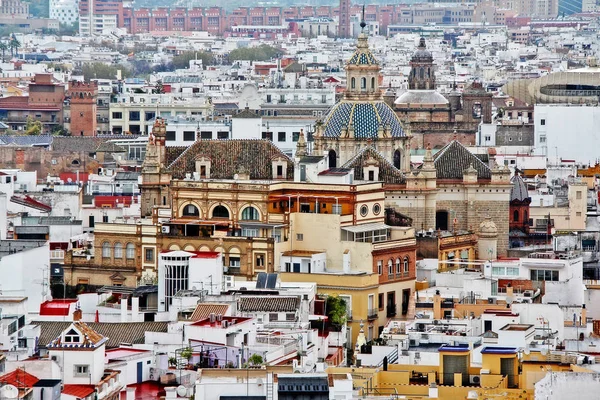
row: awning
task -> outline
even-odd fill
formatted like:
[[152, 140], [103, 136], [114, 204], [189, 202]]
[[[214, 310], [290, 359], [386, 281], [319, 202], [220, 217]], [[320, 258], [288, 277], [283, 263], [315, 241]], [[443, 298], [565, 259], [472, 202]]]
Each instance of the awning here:
[[348, 232], [357, 233], [373, 231], [378, 230], [388, 229], [391, 227], [383, 223], [369, 223], [367, 224], [356, 225], [350, 226], [342, 226], [342, 229], [348, 231]]
[[259, 222], [239, 222], [239, 225], [243, 227], [263, 228], [270, 229], [274, 229], [284, 227], [288, 225], [286, 224], [267, 223]]

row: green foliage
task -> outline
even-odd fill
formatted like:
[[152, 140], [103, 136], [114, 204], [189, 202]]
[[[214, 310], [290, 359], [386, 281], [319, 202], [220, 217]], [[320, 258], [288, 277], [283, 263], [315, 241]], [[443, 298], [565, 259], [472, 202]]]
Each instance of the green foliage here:
[[341, 327], [346, 321], [346, 301], [338, 296], [328, 296], [326, 302], [326, 313], [329, 320], [330, 324], [336, 327]]
[[193, 350], [189, 347], [182, 349], [180, 353], [181, 357], [185, 359], [185, 360], [189, 360], [192, 356], [193, 354]]
[[256, 366], [264, 364], [263, 363], [263, 357], [260, 355], [256, 353], [249, 357], [248, 361], [252, 366]]
[[169, 365], [174, 367], [175, 366], [177, 365], [177, 359], [174, 357], [169, 357], [168, 362]]
[[8, 46], [6, 42], [2, 41], [0, 41], [0, 52], [2, 56], [2, 62], [6, 61], [5, 60], [5, 54], [8, 49]]
[[117, 71], [121, 70], [122, 77], [125, 78], [129, 76], [129, 70], [123, 66], [119, 65], [109, 65], [102, 63], [97, 62], [83, 65], [82, 69], [82, 73], [86, 82], [92, 79], [117, 79]]
[[28, 117], [26, 122], [25, 133], [28, 135], [39, 135], [42, 133], [43, 127], [42, 123], [38, 120], [34, 120], [33, 118], [29, 117]]
[[239, 60], [258, 61], [266, 61], [271, 59], [277, 56], [280, 52], [280, 50], [268, 45], [264, 44], [256, 47], [243, 48], [239, 48], [234, 50], [229, 53], [229, 61], [231, 62]]
[[174, 57], [172, 63], [174, 69], [178, 69], [189, 68], [189, 61], [198, 59], [202, 61], [203, 66], [212, 65], [215, 61], [213, 55], [209, 53], [201, 51], [188, 51]]
[[155, 85], [154, 90], [153, 88], [153, 93], [158, 94], [164, 94], [165, 92], [165, 90], [163, 84], [161, 80], [158, 80]]

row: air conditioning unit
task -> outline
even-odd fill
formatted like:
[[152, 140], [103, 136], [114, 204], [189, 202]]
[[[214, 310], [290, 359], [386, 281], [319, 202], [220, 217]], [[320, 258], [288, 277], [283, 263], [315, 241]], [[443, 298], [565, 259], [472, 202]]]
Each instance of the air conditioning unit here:
[[480, 377], [477, 375], [471, 375], [469, 379], [470, 383], [472, 384], [479, 385], [480, 383]]

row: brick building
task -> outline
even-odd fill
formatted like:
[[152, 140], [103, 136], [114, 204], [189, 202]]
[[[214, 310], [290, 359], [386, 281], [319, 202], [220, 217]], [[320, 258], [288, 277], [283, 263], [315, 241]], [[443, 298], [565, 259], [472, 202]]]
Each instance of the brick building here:
[[98, 86], [97, 82], [88, 83], [76, 82], [70, 82], [68, 93], [70, 98], [69, 105], [70, 116], [69, 117], [69, 130], [73, 136], [95, 136], [97, 129], [97, 104]]

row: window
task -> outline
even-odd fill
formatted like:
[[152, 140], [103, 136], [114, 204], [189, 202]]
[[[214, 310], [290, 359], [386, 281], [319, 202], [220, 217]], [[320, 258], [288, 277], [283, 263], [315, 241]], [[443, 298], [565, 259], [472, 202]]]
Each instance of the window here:
[[217, 132], [217, 139], [228, 139], [229, 135], [229, 132], [220, 131], [222, 132]]
[[278, 321], [278, 314], [276, 313], [270, 313], [269, 316], [269, 320], [270, 322], [277, 321]]
[[540, 136], [540, 143], [545, 143], [546, 141], [546, 137], [544, 136]]
[[73, 329], [72, 329], [66, 333], [65, 336], [65, 343], [80, 343], [80, 338], [79, 333], [78, 333]]
[[292, 138], [293, 142], [297, 142], [299, 139], [300, 132], [292, 132]]
[[122, 119], [123, 115], [122, 117], [122, 112], [113, 112], [112, 114], [112, 118], [115, 119], [120, 119], [118, 120]]
[[408, 273], [409, 271], [409, 259], [410, 258], [406, 257], [404, 259], [404, 273]]
[[201, 139], [210, 140], [212, 139], [212, 132], [208, 131], [201, 131], [200, 136]]
[[384, 294], [382, 293], [381, 292], [378, 296], [378, 306], [379, 310], [383, 310], [384, 308]]
[[582, 213], [580, 212], [576, 212], [576, 216], [579, 217], [581, 217]]
[[545, 126], [546, 124], [546, 123], [545, 119], [541, 119], [540, 122], [541, 126]]
[[74, 376], [77, 377], [87, 377], [89, 374], [89, 365], [74, 365]]
[[174, 131], [167, 131], [166, 134], [166, 141], [175, 141], [176, 139], [176, 132]]
[[259, 213], [257, 209], [255, 207], [249, 206], [242, 211], [242, 220], [259, 220]]
[[285, 272], [291, 272], [291, 263], [287, 262], [285, 262]]
[[146, 248], [145, 251], [145, 261], [148, 262], [154, 262], [154, 249], [152, 248]]
[[156, 116], [156, 112], [154, 111], [150, 112], [145, 112], [145, 121], [149, 121], [155, 118]]
[[392, 262], [391, 258], [388, 262], [388, 276], [393, 276], [394, 272], [393, 260]]
[[278, 141], [281, 142], [285, 142], [286, 140], [286, 132], [278, 132]]
[[518, 222], [519, 220], [519, 214], [518, 210], [514, 210], [513, 215], [513, 222]]
[[577, 191], [576, 194], [576, 198], [577, 200], [581, 200], [582, 198], [582, 193], [581, 191]]
[[130, 111], [129, 114], [129, 120], [132, 121], [140, 121], [140, 112], [138, 111]]
[[220, 205], [216, 207], [215, 207], [212, 213], [212, 217], [215, 218], [229, 218], [229, 212], [227, 208], [224, 206]]
[[401, 274], [402, 271], [401, 266], [401, 262], [400, 258], [397, 258], [396, 261], [396, 274]]
[[129, 259], [134, 259], [135, 255], [135, 245], [132, 243], [128, 243], [126, 246], [126, 258]]
[[303, 241], [303, 234], [301, 233], [297, 233], [296, 236], [296, 240], [299, 241]]
[[332, 204], [332, 213], [337, 215], [341, 215], [342, 213], [342, 206], [339, 204]]
[[114, 246], [114, 258], [119, 259], [123, 257], [123, 248], [121, 243], [117, 242]]
[[188, 216], [197, 217], [199, 216], [199, 212], [198, 208], [194, 205], [193, 204], [189, 204], [184, 207], [182, 216], [186, 217]]
[[368, 207], [366, 205], [362, 205], [360, 209], [360, 215], [364, 217], [368, 214]]
[[273, 140], [273, 133], [271, 132], [262, 132], [262, 139], [265, 139], [271, 141]]
[[559, 273], [558, 271], [548, 270], [536, 270], [532, 269], [530, 272], [530, 276], [532, 281], [558, 281], [559, 279]]
[[256, 255], [256, 267], [259, 268], [264, 268], [265, 264], [265, 254], [261, 253]]
[[241, 236], [244, 237], [258, 237], [259, 235], [258, 233], [258, 229], [254, 228], [242, 228], [241, 232]]
[[379, 260], [377, 262], [377, 270], [379, 275], [382, 275], [383, 271], [383, 261]]
[[110, 258], [111, 256], [111, 247], [109, 242], [104, 242], [102, 245], [102, 257], [105, 258]]
[[184, 131], [183, 134], [183, 140], [186, 141], [195, 141], [195, 132], [193, 131]]

